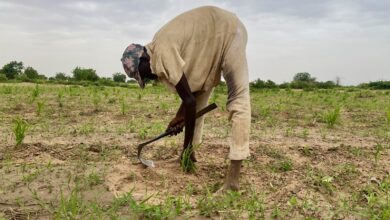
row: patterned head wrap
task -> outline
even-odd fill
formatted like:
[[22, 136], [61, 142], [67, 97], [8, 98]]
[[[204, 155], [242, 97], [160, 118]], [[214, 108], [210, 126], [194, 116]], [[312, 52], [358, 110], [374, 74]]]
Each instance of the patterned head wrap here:
[[122, 57], [121, 62], [122, 60], [123, 67], [127, 75], [131, 78], [132, 78], [136, 79], [142, 89], [146, 86], [144, 82], [141, 78], [138, 68], [140, 61], [140, 59], [144, 51], [144, 47], [142, 45], [136, 44], [130, 44], [125, 50]]

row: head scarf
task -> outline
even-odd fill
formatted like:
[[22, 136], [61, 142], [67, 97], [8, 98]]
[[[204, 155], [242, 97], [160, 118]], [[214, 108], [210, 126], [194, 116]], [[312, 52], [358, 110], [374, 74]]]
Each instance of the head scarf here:
[[136, 44], [130, 44], [125, 50], [122, 57], [121, 62], [122, 60], [123, 67], [127, 75], [132, 78], [136, 79], [140, 87], [143, 88], [145, 87], [145, 83], [142, 79], [139, 72], [138, 68], [140, 61], [140, 59], [144, 51], [144, 47], [142, 45]]

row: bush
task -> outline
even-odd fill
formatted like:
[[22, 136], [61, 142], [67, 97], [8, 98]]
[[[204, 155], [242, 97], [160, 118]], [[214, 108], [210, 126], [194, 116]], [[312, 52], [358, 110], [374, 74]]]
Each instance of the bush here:
[[113, 81], [116, 82], [126, 82], [126, 75], [121, 73], [114, 73], [113, 76]]
[[298, 82], [313, 82], [317, 79], [311, 77], [311, 75], [309, 73], [305, 72], [299, 72], [301, 73], [296, 73], [293, 79], [293, 81]]
[[39, 78], [39, 75], [37, 71], [33, 68], [29, 66], [29, 67], [26, 68], [24, 72], [25, 75], [30, 79], [35, 79]]
[[250, 83], [250, 87], [258, 89], [262, 89], [266, 88], [268, 89], [275, 88], [279, 87], [274, 82], [270, 80], [264, 81], [260, 79], [258, 79]]
[[21, 81], [24, 82], [32, 82], [33, 80], [29, 78], [26, 74], [23, 73], [23, 74], [18, 75], [16, 78], [16, 79]]
[[67, 77], [65, 73], [59, 72], [57, 73], [56, 74], [53, 79], [55, 80], [62, 81], [67, 81], [69, 77]]
[[335, 82], [331, 81], [327, 81], [325, 82], [317, 82], [315, 83], [317, 88], [328, 89], [335, 88], [337, 86]]
[[379, 89], [390, 89], [390, 81], [373, 81], [375, 82], [363, 83], [365, 84], [361, 84], [358, 86], [364, 88]]
[[115, 86], [116, 83], [109, 78], [103, 78], [105, 77], [101, 78], [98, 80], [98, 84], [100, 85], [109, 86]]
[[7, 81], [7, 78], [5, 74], [0, 73], [0, 82], [4, 82]]
[[81, 68], [82, 67], [77, 67], [72, 71], [74, 80], [79, 81], [96, 81], [99, 79], [98, 75], [97, 75], [95, 70], [91, 69]]

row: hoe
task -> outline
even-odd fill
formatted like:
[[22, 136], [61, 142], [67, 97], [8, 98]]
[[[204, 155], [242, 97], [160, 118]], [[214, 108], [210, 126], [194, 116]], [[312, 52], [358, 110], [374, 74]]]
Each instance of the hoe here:
[[[147, 167], [155, 167], [154, 163], [152, 160], [148, 160], [141, 158], [141, 152], [144, 146], [145, 146], [151, 143], [169, 135], [173, 134], [174, 130], [173, 129], [169, 129], [171, 130], [168, 130], [154, 138], [150, 140], [143, 143], [139, 144], [137, 148], [138, 150], [137, 157], [140, 162]], [[211, 111], [217, 108], [217, 106], [214, 102], [203, 109], [196, 113], [196, 118], [198, 118]]]

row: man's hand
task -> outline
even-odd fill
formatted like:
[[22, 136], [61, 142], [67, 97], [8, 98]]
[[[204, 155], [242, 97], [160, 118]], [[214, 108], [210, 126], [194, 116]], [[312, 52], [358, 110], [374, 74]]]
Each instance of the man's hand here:
[[173, 132], [170, 136], [176, 135], [182, 132], [185, 124], [184, 116], [179, 116], [177, 115], [176, 117], [172, 119], [167, 128], [166, 131], [173, 130]]

